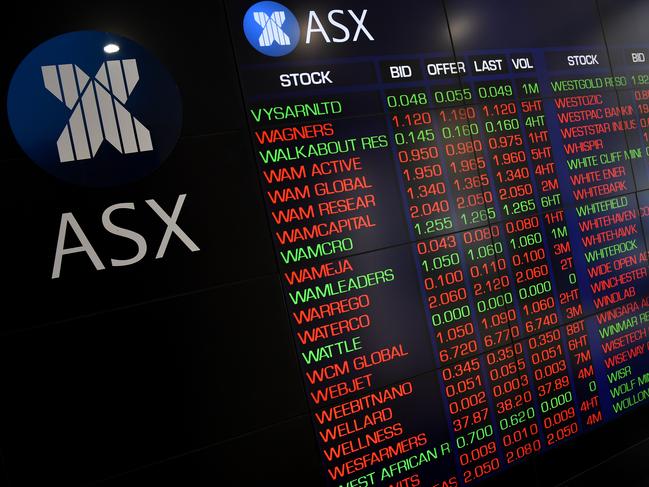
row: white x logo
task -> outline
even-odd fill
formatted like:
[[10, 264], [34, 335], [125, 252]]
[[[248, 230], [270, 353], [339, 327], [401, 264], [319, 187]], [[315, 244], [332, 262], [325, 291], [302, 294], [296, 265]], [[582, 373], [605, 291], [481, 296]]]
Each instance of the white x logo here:
[[92, 81], [77, 65], [68, 64], [41, 66], [44, 86], [73, 112], [57, 141], [57, 146], [60, 162], [65, 162], [89, 159], [95, 155], [105, 139], [121, 153], [133, 153], [153, 150], [150, 132], [145, 126], [128, 112], [124, 105], [139, 79], [137, 64], [135, 59], [105, 61]]
[[281, 28], [281, 27], [285, 21], [286, 16], [284, 11], [276, 11], [271, 14], [270, 18], [265, 12], [253, 12], [254, 19], [263, 29], [263, 30], [259, 38], [259, 43], [260, 47], [269, 47], [273, 42], [277, 42], [280, 45], [290, 45], [290, 39], [286, 33]]

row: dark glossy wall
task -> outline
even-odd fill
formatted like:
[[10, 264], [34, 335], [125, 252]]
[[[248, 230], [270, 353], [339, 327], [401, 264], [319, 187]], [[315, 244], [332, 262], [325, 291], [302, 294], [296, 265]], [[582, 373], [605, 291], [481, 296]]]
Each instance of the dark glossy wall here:
[[[173, 153], [157, 172], [137, 183], [112, 189], [84, 189], [56, 181], [26, 158], [13, 140], [3, 107], [0, 127], [2, 177], [4, 310], [0, 326], [0, 486], [73, 485], [129, 486], [134, 485], [321, 485], [320, 462], [292, 341], [250, 145], [224, 6], [219, 2], [184, 1], [173, 4], [118, 1], [107, 2], [36, 3], [24, 1], [3, 8], [4, 29], [0, 84], [4, 98], [12, 72], [29, 51], [45, 40], [65, 32], [88, 29], [109, 31], [131, 38], [151, 51], [169, 70], [180, 88], [184, 110], [183, 134]], [[493, 480], [498, 485], [595, 485], [609, 477], [620, 485], [649, 485], [647, 468], [649, 423], [646, 408]], [[101, 215], [106, 206], [133, 201], [137, 210], [121, 223], [145, 234], [151, 253], [135, 266], [96, 271], [85, 257], [67, 257], [60, 279], [50, 279], [61, 213], [72, 211], [102, 258], [124, 258], [132, 250], [102, 230]], [[607, 0], [599, 2], [606, 34], [620, 42], [649, 41], [645, 24], [649, 19], [647, 2]], [[164, 260], [152, 257], [166, 227], [143, 202], [152, 197], [170, 213], [179, 194], [188, 194], [178, 222], [202, 250], [192, 254], [178, 239], [172, 238]], [[454, 6], [474, 4], [478, 15], [496, 15], [498, 2], [448, 1], [451, 18]], [[626, 3], [638, 28], [628, 30], [620, 12]], [[570, 468], [553, 468], [557, 457], [574, 456]], [[579, 29], [579, 9], [570, 9], [572, 29]]]

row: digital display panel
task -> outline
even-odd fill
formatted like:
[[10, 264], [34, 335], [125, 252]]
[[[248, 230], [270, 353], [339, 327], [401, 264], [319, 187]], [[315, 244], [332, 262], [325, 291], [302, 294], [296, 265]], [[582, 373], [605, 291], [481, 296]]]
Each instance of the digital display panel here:
[[549, 31], [560, 1], [522, 17], [511, 2], [483, 2], [485, 24], [497, 11], [505, 20], [491, 22], [484, 36], [464, 2], [404, 2], [345, 2], [344, 9], [332, 2], [231, 2], [228, 9], [251, 138], [295, 344], [328, 486], [455, 486], [476, 483], [619, 416], [649, 400], [649, 282], [646, 245], [649, 228], [649, 45], [606, 44], [594, 3], [579, 2], [580, 34]]

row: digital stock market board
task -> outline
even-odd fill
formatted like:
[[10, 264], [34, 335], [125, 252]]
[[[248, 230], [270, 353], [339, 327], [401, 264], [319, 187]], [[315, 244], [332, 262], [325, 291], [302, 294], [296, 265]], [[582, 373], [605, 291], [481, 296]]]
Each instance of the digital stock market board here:
[[649, 288], [647, 241], [649, 234], [649, 46], [628, 26], [609, 23], [596, 4], [562, 2], [376, 1], [368, 2], [229, 2], [228, 13], [250, 136], [294, 342], [327, 485], [459, 486], [477, 483], [580, 437], [649, 402]]
[[648, 487], [649, 477], [649, 0], [325, 0], [109, 1], [66, 0], [63, 5], [19, 0], [3, 4], [4, 29], [0, 142], [4, 296], [0, 330], [0, 486], [173, 487]]

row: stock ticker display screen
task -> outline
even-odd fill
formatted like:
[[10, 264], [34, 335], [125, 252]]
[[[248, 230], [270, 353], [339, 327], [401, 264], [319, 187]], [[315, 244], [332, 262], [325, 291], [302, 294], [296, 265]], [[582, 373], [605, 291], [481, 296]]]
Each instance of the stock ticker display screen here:
[[[612, 420], [649, 401], [649, 282], [647, 256], [649, 229], [649, 46], [608, 40], [598, 10], [552, 1], [531, 8], [518, 2], [400, 2], [262, 2], [252, 5], [232, 1], [228, 10], [254, 154], [283, 285], [285, 301], [328, 486], [416, 485], [454, 486], [475, 484]], [[570, 16], [577, 24], [560, 19], [559, 8]]]

